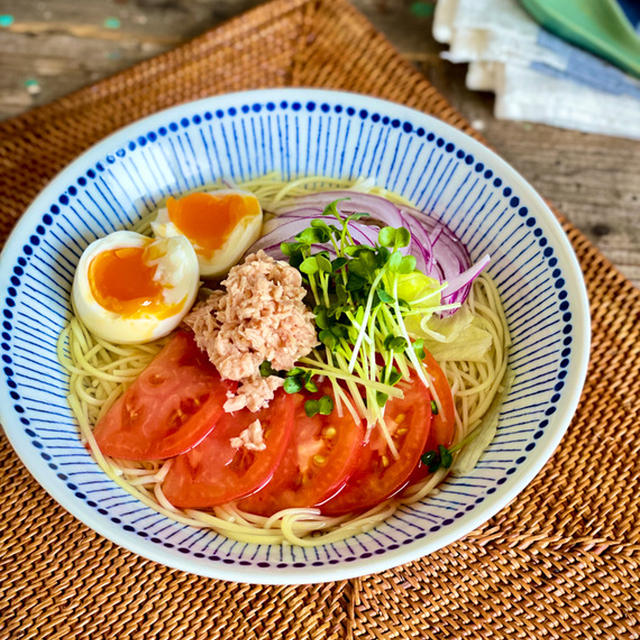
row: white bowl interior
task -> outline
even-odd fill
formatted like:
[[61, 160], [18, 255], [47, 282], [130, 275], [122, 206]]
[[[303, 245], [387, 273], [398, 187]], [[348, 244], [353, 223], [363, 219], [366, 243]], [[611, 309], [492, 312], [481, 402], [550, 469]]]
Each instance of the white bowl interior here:
[[[297, 583], [347, 578], [388, 568], [429, 553], [464, 535], [489, 518], [524, 488], [552, 453], [573, 415], [585, 377], [589, 342], [588, 304], [580, 270], [567, 238], [548, 208], [522, 177], [485, 147], [436, 119], [395, 104], [355, 94], [307, 89], [279, 89], [231, 94], [182, 105], [132, 124], [93, 147], [53, 180], [25, 213], [7, 244], [1, 258], [2, 321], [0, 415], [11, 442], [30, 471], [61, 504], [95, 530], [135, 552], [171, 566], [213, 577], [262, 583]], [[471, 474], [446, 480], [438, 493], [418, 505], [402, 508], [377, 529], [340, 542], [316, 548], [249, 545], [173, 522], [137, 501], [105, 477], [80, 442], [66, 399], [67, 377], [56, 359], [56, 339], [70, 316], [69, 294], [76, 262], [89, 242], [112, 231], [128, 227], [167, 196], [198, 188], [226, 177], [239, 181], [275, 170], [288, 178], [312, 174], [346, 177], [367, 176], [410, 199], [445, 222], [465, 242], [475, 260], [488, 251], [493, 257], [489, 270], [501, 293], [513, 341], [509, 362], [517, 378], [500, 413], [499, 432]]]

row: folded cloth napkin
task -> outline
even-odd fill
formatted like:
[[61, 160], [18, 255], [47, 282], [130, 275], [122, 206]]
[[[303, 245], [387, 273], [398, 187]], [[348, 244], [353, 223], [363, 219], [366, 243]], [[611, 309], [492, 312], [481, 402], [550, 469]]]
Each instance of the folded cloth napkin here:
[[466, 83], [469, 89], [496, 92], [495, 117], [504, 119], [523, 120], [584, 131], [640, 139], [640, 81], [597, 57], [564, 41], [543, 29], [513, 0], [438, 0], [432, 29], [435, 40], [450, 44], [450, 50], [441, 56], [454, 62], [469, 62]]

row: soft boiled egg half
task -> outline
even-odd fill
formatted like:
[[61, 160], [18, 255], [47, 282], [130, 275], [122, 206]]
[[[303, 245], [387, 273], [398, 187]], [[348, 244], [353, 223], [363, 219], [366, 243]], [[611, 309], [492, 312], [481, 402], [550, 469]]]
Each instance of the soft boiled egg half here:
[[241, 257], [260, 235], [263, 215], [259, 200], [251, 193], [235, 190], [220, 190], [207, 193], [192, 193], [179, 198], [170, 197], [165, 208], [159, 210], [155, 221], [151, 223], [154, 234], [158, 237], [185, 236], [193, 246], [198, 258], [200, 273], [203, 277], [218, 277], [224, 275]]
[[193, 248], [187, 239], [181, 236], [153, 239], [131, 231], [117, 231], [90, 244], [82, 254], [74, 278], [72, 297], [76, 312], [90, 331], [106, 340], [118, 343], [142, 343], [165, 336], [177, 326], [194, 303], [199, 286], [198, 260]]

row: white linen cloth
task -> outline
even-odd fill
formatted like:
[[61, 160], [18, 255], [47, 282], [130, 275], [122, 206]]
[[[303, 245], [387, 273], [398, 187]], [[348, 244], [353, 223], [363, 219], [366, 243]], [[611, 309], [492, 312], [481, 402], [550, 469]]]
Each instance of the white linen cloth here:
[[496, 94], [495, 114], [497, 118], [536, 122], [583, 131], [640, 139], [640, 81], [597, 57], [564, 41], [543, 29], [513, 0], [438, 0], [432, 32], [437, 41], [450, 44], [450, 49], [441, 56], [454, 62], [469, 62], [466, 84], [469, 89], [491, 91]]

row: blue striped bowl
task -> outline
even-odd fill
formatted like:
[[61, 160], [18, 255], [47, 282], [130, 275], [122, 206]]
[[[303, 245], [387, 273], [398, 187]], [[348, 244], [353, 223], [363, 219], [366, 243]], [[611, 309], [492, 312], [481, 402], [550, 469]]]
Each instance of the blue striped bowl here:
[[[94, 530], [130, 550], [167, 565], [211, 577], [258, 583], [305, 583], [348, 578], [386, 569], [425, 555], [465, 535], [505, 506], [538, 472], [558, 444], [576, 408], [586, 371], [590, 339], [587, 297], [578, 263], [563, 230], [542, 200], [517, 172], [485, 147], [441, 121], [399, 105], [355, 94], [309, 89], [277, 89], [225, 95], [175, 107], [128, 126], [91, 148], [56, 177], [28, 208], [7, 243], [0, 260], [1, 355], [0, 418], [17, 453], [36, 479], [59, 503]], [[412, 507], [403, 508], [376, 529], [338, 543], [311, 549], [288, 546], [260, 546], [235, 542], [215, 534], [174, 523], [136, 501], [104, 476], [81, 444], [66, 400], [68, 377], [56, 360], [56, 338], [70, 316], [69, 294], [74, 270], [82, 250], [97, 237], [132, 224], [167, 197], [229, 177], [238, 181], [275, 170], [290, 178], [307, 174], [349, 177], [368, 176], [433, 212], [466, 243], [474, 259], [488, 251], [493, 257], [489, 270], [501, 292], [513, 340], [510, 362], [517, 379], [501, 410], [498, 434], [471, 474], [446, 480], [439, 493]]]

